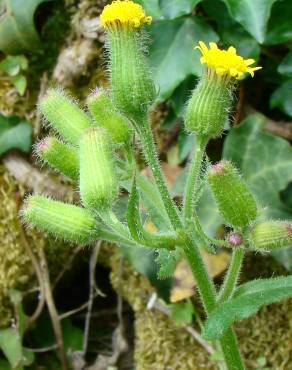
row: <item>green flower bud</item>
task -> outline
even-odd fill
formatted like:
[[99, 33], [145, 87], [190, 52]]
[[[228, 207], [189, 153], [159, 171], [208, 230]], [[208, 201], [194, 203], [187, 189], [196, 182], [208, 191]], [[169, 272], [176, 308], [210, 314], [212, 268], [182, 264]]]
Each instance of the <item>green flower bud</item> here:
[[88, 115], [84, 112], [62, 92], [60, 90], [50, 89], [42, 100], [39, 107], [41, 112], [44, 116], [50, 123], [52, 126], [65, 140], [74, 145], [77, 145], [80, 137], [83, 132], [91, 126], [91, 121]]
[[111, 82], [111, 87], [114, 104], [120, 111], [130, 118], [138, 120], [148, 112], [150, 106], [154, 101], [156, 94], [155, 88], [144, 53], [145, 47], [142, 34], [140, 30], [134, 27], [118, 26], [113, 26], [108, 28], [108, 42], [110, 58], [110, 66], [109, 66]]
[[241, 178], [234, 166], [229, 161], [221, 161], [212, 167], [208, 174], [208, 180], [213, 194], [218, 205], [219, 210], [223, 216], [226, 222], [236, 227], [243, 227], [254, 221], [257, 215], [257, 205], [253, 196]]
[[80, 193], [83, 204], [87, 207], [98, 210], [105, 210], [111, 207], [118, 194], [118, 184], [114, 167], [113, 154], [107, 132], [100, 128], [91, 128], [82, 137], [80, 141]]
[[47, 163], [53, 168], [73, 180], [77, 181], [79, 177], [79, 162], [78, 153], [77, 149], [66, 144], [54, 137], [47, 137], [36, 145], [36, 150], [37, 154], [41, 159]]
[[284, 221], [268, 221], [255, 225], [251, 232], [251, 239], [253, 247], [257, 249], [266, 250], [270, 250], [279, 248], [283, 247], [287, 247], [292, 245], [292, 222]]
[[228, 115], [232, 101], [232, 90], [231, 85], [226, 83], [224, 79], [217, 78], [212, 75], [205, 74], [200, 81], [194, 91], [187, 107], [185, 123], [186, 128], [190, 133], [194, 133], [200, 137], [208, 139], [218, 137], [222, 133], [225, 124], [228, 119]]
[[67, 204], [57, 201], [52, 200], [43, 196], [32, 196], [28, 198], [25, 209], [23, 211], [24, 220], [43, 231], [46, 231], [61, 239], [76, 243], [86, 244], [91, 242], [98, 238], [97, 222], [88, 210], [79, 207], [74, 205]]
[[111, 138], [114, 143], [118, 144], [129, 143], [131, 139], [132, 134], [132, 130], [130, 128], [130, 122], [116, 110], [114, 105], [112, 101], [106, 92], [97, 88], [88, 98], [87, 103], [89, 110], [96, 122], [99, 127], [106, 129]]

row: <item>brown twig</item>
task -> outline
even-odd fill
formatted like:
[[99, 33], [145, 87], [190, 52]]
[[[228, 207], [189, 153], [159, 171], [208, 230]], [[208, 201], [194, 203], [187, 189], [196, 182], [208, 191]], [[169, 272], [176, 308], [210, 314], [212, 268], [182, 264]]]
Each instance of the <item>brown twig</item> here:
[[78, 253], [82, 250], [83, 247], [82, 246], [78, 246], [73, 250], [72, 254], [69, 257], [67, 262], [63, 268], [55, 279], [52, 284], [52, 289], [56, 289], [55, 288], [66, 272], [68, 270], [69, 270], [72, 264], [74, 259]]
[[43, 171], [39, 171], [36, 167], [34, 167], [20, 155], [16, 153], [10, 153], [3, 158], [3, 162], [10, 175], [14, 177], [18, 182], [33, 190], [33, 192], [38, 193], [42, 193], [46, 195], [52, 196], [58, 199], [64, 199], [73, 198], [75, 192], [70, 187], [62, 185], [58, 182], [53, 180], [51, 176]]
[[57, 348], [62, 368], [62, 370], [68, 370], [67, 358], [64, 347], [63, 336], [60, 321], [57, 310], [55, 304], [51, 288], [49, 274], [46, 257], [43, 248], [40, 248], [39, 252], [41, 272], [42, 274], [44, 287], [44, 291], [46, 302], [51, 319], [54, 332], [56, 339]]
[[83, 347], [82, 351], [84, 356], [86, 355], [88, 344], [89, 333], [91, 316], [93, 303], [95, 295], [95, 273], [98, 255], [100, 250], [101, 243], [99, 240], [94, 247], [90, 258], [89, 269], [89, 295], [88, 308], [86, 316], [85, 323], [83, 342]]
[[19, 228], [20, 236], [22, 243], [26, 250], [30, 258], [36, 273], [37, 278], [40, 286], [39, 301], [37, 307], [34, 312], [28, 319], [27, 323], [26, 324], [26, 329], [30, 327], [33, 322], [35, 322], [40, 315], [43, 310], [45, 303], [44, 286], [42, 273], [37, 259], [34, 254], [27, 240], [26, 236], [24, 232], [21, 224], [19, 222]]

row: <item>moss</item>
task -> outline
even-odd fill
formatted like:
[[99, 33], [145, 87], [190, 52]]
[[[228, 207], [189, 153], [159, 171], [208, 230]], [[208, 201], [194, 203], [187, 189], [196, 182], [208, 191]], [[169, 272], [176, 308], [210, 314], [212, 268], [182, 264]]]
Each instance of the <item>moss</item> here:
[[25, 193], [25, 189], [21, 186], [8, 174], [3, 166], [0, 166], [0, 186], [1, 190], [0, 205], [0, 238], [1, 242], [0, 249], [0, 327], [8, 325], [13, 315], [12, 309], [9, 298], [9, 289], [16, 289], [23, 291], [37, 285], [37, 281], [33, 265], [25, 247], [23, 238], [25, 238], [33, 252], [37, 254], [39, 246], [43, 246], [46, 252], [51, 276], [57, 276], [71, 253], [71, 248], [64, 243], [58, 242], [44, 236], [32, 229], [24, 229], [19, 217], [19, 210], [22, 204], [23, 197]]

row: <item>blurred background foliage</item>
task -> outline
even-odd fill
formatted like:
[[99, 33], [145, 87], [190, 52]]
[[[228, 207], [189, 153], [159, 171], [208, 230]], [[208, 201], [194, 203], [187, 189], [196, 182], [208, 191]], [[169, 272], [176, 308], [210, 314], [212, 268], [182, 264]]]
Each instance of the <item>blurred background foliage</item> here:
[[[149, 58], [158, 93], [153, 118], [153, 123], [163, 168], [173, 195], [179, 202], [185, 185], [187, 163], [196, 144], [195, 138], [186, 134], [183, 127], [183, 120], [186, 103], [202, 71], [199, 52], [194, 49], [200, 39], [205, 42], [215, 41], [222, 47], [235, 46], [239, 54], [246, 58], [253, 58], [263, 69], [257, 72], [254, 78], [247, 78], [240, 82], [228, 124], [222, 137], [209, 143], [208, 154], [212, 163], [222, 158], [231, 159], [241, 170], [245, 179], [260, 203], [260, 218], [292, 219], [292, 11], [292, 0], [138, 0], [153, 18], [153, 24], [147, 28], [149, 44]], [[107, 87], [107, 79], [101, 69], [104, 37], [98, 26], [100, 12], [107, 0], [25, 0], [0, 0], [0, 154], [7, 172], [7, 157], [18, 149], [29, 163], [33, 163], [32, 145], [36, 138], [43, 135], [35, 106], [49, 84], [60, 84], [69, 89], [71, 94], [83, 101], [89, 90], [99, 84]], [[175, 270], [176, 281], [180, 280], [181, 271], [176, 264], [179, 256], [151, 253], [143, 249], [131, 250], [124, 248], [123, 253], [138, 272], [148, 277], [161, 296], [167, 300], [174, 291], [172, 279], [159, 280], [156, 275], [167, 277]], [[223, 237], [225, 231], [207, 186], [199, 204], [200, 216], [208, 234]], [[0, 345], [10, 362], [18, 359], [17, 367], [28, 366], [34, 361], [30, 354], [23, 355], [21, 344], [23, 331], [14, 331], [7, 336], [13, 341], [8, 350], [2, 347], [7, 338], [0, 333]], [[54, 341], [46, 311], [31, 332], [29, 340], [30, 346], [50, 346]], [[68, 318], [62, 323], [65, 347], [81, 352], [83, 336], [80, 325]], [[185, 302], [171, 308], [173, 319], [189, 323], [194, 315], [193, 306]], [[288, 270], [292, 272], [292, 249], [288, 248], [274, 253], [274, 257]], [[58, 359], [43, 354], [44, 369], [58, 369]], [[218, 258], [215, 276], [222, 272], [227, 264], [225, 255]], [[154, 190], [150, 187], [142, 202], [150, 208]], [[125, 211], [126, 201], [122, 198], [117, 205], [122, 216]], [[157, 227], [167, 227], [154, 218], [156, 224], [146, 223], [151, 231]], [[183, 284], [174, 287], [180, 293], [187, 288]], [[0, 360], [0, 368], [9, 369], [7, 362]], [[60, 308], [65, 310], [73, 307], [63, 302]], [[19, 284], [8, 283], [10, 288], [19, 289]], [[192, 296], [193, 286], [182, 298]], [[84, 293], [72, 303], [81, 303]], [[89, 262], [86, 254], [81, 270]], [[59, 182], [65, 187], [69, 184], [62, 178]], [[77, 295], [82, 289], [76, 282]], [[22, 309], [18, 296], [17, 301], [18, 310]], [[11, 301], [11, 291], [5, 298]], [[134, 300], [126, 298], [133, 307]], [[3, 267], [2, 277], [7, 273]], [[17, 214], [15, 204], [14, 221]], [[15, 197], [15, 190], [9, 196]], [[15, 302], [11, 302], [11, 307], [15, 307]]]

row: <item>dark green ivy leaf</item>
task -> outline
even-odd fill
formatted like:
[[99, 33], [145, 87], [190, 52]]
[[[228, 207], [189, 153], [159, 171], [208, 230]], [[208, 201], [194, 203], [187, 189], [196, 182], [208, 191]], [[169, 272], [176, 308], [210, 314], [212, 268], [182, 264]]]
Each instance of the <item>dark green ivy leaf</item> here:
[[32, 127], [30, 123], [15, 116], [7, 117], [1, 114], [0, 115], [0, 155], [1, 155], [11, 149], [19, 149], [24, 152], [28, 153], [30, 149], [32, 141]]
[[286, 114], [291, 117], [292, 117], [292, 79], [290, 79], [284, 83], [274, 91], [271, 97], [270, 102], [271, 107], [273, 108], [277, 107], [278, 108]]

